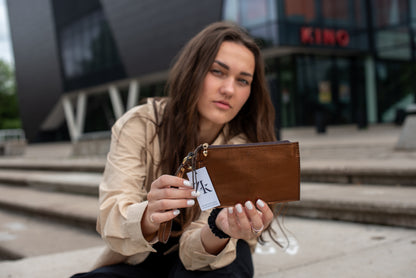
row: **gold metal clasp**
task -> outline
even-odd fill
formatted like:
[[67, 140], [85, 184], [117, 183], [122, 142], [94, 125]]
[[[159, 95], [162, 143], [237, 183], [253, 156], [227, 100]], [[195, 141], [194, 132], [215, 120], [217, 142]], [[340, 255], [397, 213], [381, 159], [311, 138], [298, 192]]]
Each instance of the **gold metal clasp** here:
[[203, 154], [206, 158], [208, 154], [208, 145], [209, 147], [208, 143], [204, 143], [203, 146]]

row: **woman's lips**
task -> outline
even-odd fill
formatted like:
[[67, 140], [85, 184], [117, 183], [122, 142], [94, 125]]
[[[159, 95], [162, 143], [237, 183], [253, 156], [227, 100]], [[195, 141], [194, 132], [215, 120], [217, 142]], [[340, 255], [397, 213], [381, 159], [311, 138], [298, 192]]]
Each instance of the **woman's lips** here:
[[222, 109], [227, 110], [231, 108], [231, 106], [228, 102], [224, 101], [214, 101], [215, 105], [219, 108]]

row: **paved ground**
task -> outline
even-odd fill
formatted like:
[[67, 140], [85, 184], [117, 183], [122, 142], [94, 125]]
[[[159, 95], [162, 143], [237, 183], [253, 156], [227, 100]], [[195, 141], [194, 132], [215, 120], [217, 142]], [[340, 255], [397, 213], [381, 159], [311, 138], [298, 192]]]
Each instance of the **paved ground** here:
[[[256, 277], [411, 277], [415, 277], [416, 269], [416, 230], [407, 228], [361, 224], [346, 222], [287, 217], [285, 223], [287, 228], [293, 232], [289, 234], [291, 245], [286, 251], [270, 244], [259, 248], [254, 255]], [[341, 169], [350, 171], [360, 169], [382, 172], [393, 170], [400, 173], [416, 173], [416, 151], [397, 151], [395, 148], [401, 129], [391, 125], [372, 126], [365, 130], [357, 130], [355, 126], [328, 127], [326, 135], [316, 134], [315, 130], [310, 128], [302, 128], [286, 129], [282, 131], [282, 138], [300, 142], [302, 169], [319, 168], [328, 172]], [[366, 204], [367, 208], [376, 208], [381, 202], [385, 218], [393, 209], [402, 210], [416, 210], [416, 187], [391, 186], [349, 186], [313, 184], [303, 185], [305, 199], [312, 200], [325, 193], [331, 203], [349, 205], [354, 209], [358, 209], [355, 201], [360, 200], [360, 205]], [[103, 247], [95, 247], [70, 252], [34, 257], [13, 262], [0, 262], [0, 277], [66, 277], [75, 272], [87, 270]], [[12, 159], [6, 163], [21, 160], [33, 162], [44, 159], [65, 161], [75, 160], [100, 164], [104, 162], [104, 157], [75, 158], [71, 156], [71, 145], [58, 143], [45, 145], [41, 144], [29, 146], [24, 157]]]
[[256, 277], [285, 277], [289, 278], [312, 277], [373, 277], [415, 277], [416, 269], [416, 234], [415, 230], [382, 226], [358, 224], [342, 222], [321, 220], [310, 220], [294, 218], [287, 218], [286, 227], [293, 232], [289, 236], [291, 244], [287, 250], [281, 250], [270, 245], [262, 248], [265, 254], [257, 253], [253, 256], [256, 268]]
[[[416, 230], [373, 225], [367, 225], [334, 221], [303, 219], [288, 217], [285, 220], [285, 227], [291, 231], [288, 235], [291, 245], [286, 249], [281, 249], [275, 245], [270, 243], [258, 248], [254, 255], [255, 277], [262, 278], [282, 277], [287, 278], [315, 277], [330, 278], [336, 277], [343, 278], [357, 277], [362, 278], [381, 278], [390, 277], [413, 278], [416, 272]], [[68, 277], [76, 272], [80, 272], [88, 270], [102, 250], [102, 246], [52, 255], [35, 257], [15, 262], [0, 263], [0, 277], [16, 278], [20, 277], [45, 278]], [[2, 269], [7, 272], [2, 276]], [[286, 243], [282, 237], [281, 242]]]

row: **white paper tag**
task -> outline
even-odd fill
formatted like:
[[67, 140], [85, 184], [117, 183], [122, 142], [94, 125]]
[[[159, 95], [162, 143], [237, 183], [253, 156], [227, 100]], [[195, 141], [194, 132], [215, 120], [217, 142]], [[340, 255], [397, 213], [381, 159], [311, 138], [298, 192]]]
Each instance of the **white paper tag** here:
[[[200, 207], [202, 211], [204, 211], [216, 207], [220, 205], [217, 195], [208, 173], [205, 167], [201, 167], [195, 171], [195, 183], [192, 187], [197, 191], [201, 193], [201, 195], [197, 199]], [[192, 172], [187, 172], [188, 180], [192, 182]]]

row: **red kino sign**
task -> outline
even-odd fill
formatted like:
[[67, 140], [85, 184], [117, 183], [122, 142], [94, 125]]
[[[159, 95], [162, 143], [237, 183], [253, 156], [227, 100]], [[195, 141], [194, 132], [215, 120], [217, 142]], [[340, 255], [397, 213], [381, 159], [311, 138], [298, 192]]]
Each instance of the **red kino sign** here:
[[324, 45], [333, 46], [338, 45], [342, 47], [347, 47], [350, 41], [350, 37], [347, 31], [343, 29], [339, 29], [337, 30], [324, 28], [324, 29], [319, 28], [307, 27], [302, 27], [300, 31], [300, 38], [302, 44], [317, 45]]

